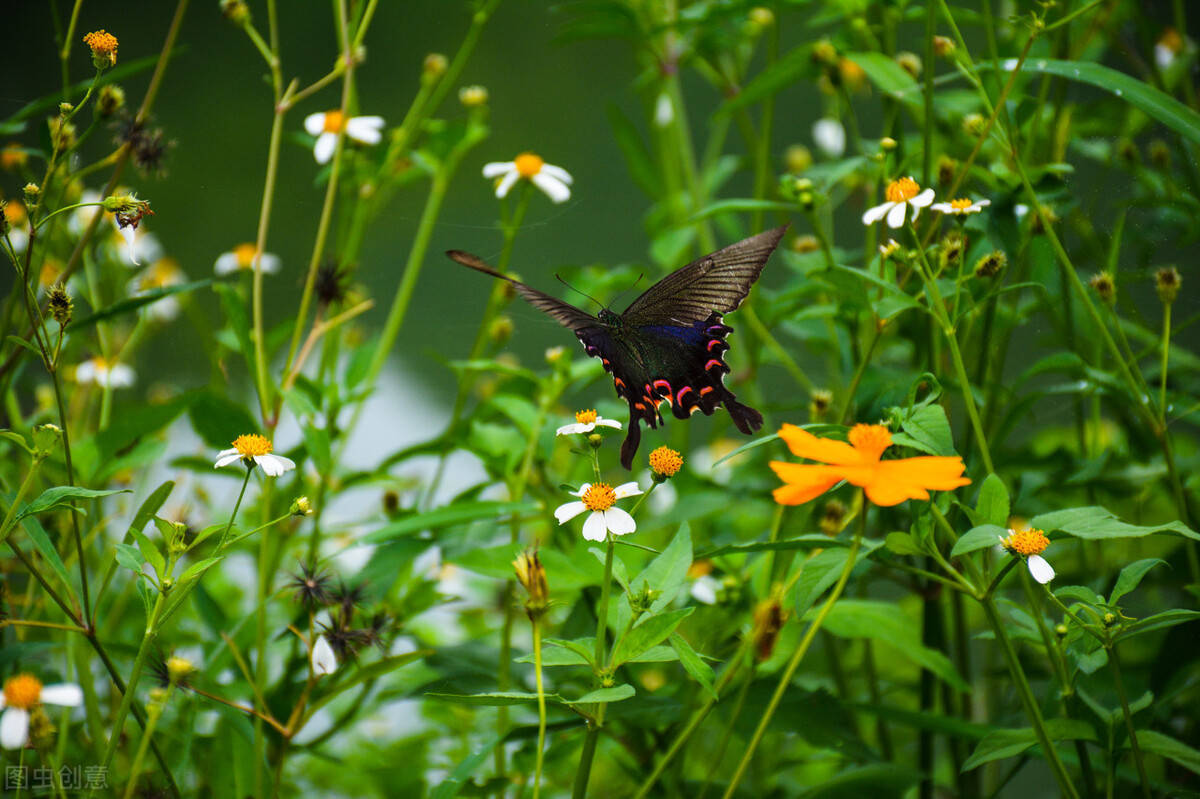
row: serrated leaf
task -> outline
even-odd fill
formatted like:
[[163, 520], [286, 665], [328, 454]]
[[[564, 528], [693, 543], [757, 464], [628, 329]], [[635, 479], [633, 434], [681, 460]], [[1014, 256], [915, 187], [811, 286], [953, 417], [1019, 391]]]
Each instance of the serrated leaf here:
[[1100, 506], [1087, 506], [1054, 511], [1036, 516], [1030, 522], [1031, 526], [1049, 532], [1059, 530], [1075, 537], [1090, 540], [1105, 540], [1117, 538], [1138, 538], [1157, 533], [1169, 533], [1200, 541], [1200, 535], [1179, 521], [1168, 522], [1160, 525], [1140, 526], [1129, 524], [1117, 519], [1113, 513]]
[[624, 684], [592, 691], [574, 700], [561, 700], [565, 704], [571, 704], [608, 703], [621, 701], [632, 697], [637, 693], [631, 684]]
[[1001, 538], [1006, 537], [1008, 530], [993, 524], [985, 524], [971, 529], [957, 540], [951, 551], [951, 557], [955, 557], [992, 546], [998, 545]]
[[715, 700], [719, 699], [712, 683], [714, 676], [712, 668], [700, 657], [686, 640], [677, 633], [671, 633], [670, 638], [670, 643], [687, 673], [701, 685], [706, 692]]
[[668, 637], [682, 621], [694, 611], [695, 607], [690, 607], [648, 616], [624, 635], [614, 649], [610, 666], [615, 668], [637, 657]]
[[1157, 754], [1172, 761], [1194, 773], [1200, 775], [1200, 752], [1169, 736], [1153, 730], [1138, 730], [1137, 735], [1138, 743], [1143, 750]]
[[[1038, 743], [1035, 731], [1031, 728], [995, 730], [984, 738], [964, 763], [961, 770], [965, 772], [989, 762], [1022, 754]], [[1051, 741], [1076, 740], [1097, 741], [1096, 734], [1091, 725], [1079, 720], [1058, 718], [1045, 720], [1046, 732]]]
[[989, 524], [1004, 528], [1007, 524], [1010, 513], [1010, 500], [1008, 491], [1001, 479], [996, 474], [988, 474], [981, 486], [976, 506], [977, 513]]
[[83, 488], [72, 486], [60, 486], [45, 490], [34, 500], [27, 505], [17, 516], [18, 520], [34, 514], [45, 512], [61, 506], [68, 505], [71, 499], [90, 499], [122, 493], [131, 493], [130, 489], [106, 490], [99, 490]]
[[901, 532], [891, 532], [885, 538], [885, 545], [887, 549], [896, 554], [906, 556], [923, 554], [924, 550], [919, 546], [910, 534]]

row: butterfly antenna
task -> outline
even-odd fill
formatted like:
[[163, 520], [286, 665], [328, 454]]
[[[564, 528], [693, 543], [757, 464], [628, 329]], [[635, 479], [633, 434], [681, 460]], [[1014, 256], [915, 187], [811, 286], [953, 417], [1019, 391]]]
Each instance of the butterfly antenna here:
[[555, 273], [556, 279], [569, 289], [585, 297], [603, 308], [605, 306], [596, 299], [576, 288], [563, 279], [559, 274]]
[[614, 306], [621, 296], [637, 287], [644, 277], [644, 273], [641, 273], [632, 285], [620, 292], [613, 300], [611, 304]]

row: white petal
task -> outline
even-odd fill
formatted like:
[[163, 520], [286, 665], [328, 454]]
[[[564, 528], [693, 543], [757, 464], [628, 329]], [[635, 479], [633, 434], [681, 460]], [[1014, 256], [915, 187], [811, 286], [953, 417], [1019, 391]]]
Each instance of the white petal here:
[[239, 260], [235, 252], [225, 252], [219, 256], [214, 265], [214, 270], [217, 274], [222, 275], [229, 274], [237, 271], [240, 267]]
[[690, 595], [695, 599], [704, 604], [713, 605], [717, 602], [716, 589], [718, 585], [716, 580], [708, 575], [704, 575], [695, 580], [690, 590]]
[[[907, 206], [906, 202], [895, 203], [887, 214], [886, 221], [889, 226], [894, 229], [903, 227]], [[919, 209], [914, 208], [914, 214], [913, 218], [915, 219]]]
[[311, 658], [313, 671], [318, 675], [325, 675], [334, 673], [338, 666], [335, 654], [324, 635], [319, 635], [314, 644]]
[[586, 540], [598, 542], [604, 541], [607, 535], [606, 514], [598, 511], [591, 513], [585, 521], [583, 528], [583, 536]]
[[1155, 61], [1159, 68], [1165, 70], [1172, 64], [1175, 58], [1175, 52], [1169, 47], [1163, 44], [1156, 44], [1154, 49], [1155, 55]]
[[72, 707], [80, 706], [83, 701], [83, 694], [81, 689], [78, 685], [64, 683], [43, 686], [40, 696], [42, 702], [49, 704]]
[[260, 267], [264, 273], [271, 274], [278, 272], [281, 267], [281, 261], [278, 255], [270, 253], [262, 253], [259, 259]]
[[935, 194], [933, 188], [927, 188], [907, 202], [915, 208], [923, 208], [930, 205], [935, 198]]
[[29, 716], [28, 711], [15, 707], [8, 707], [0, 718], [0, 746], [6, 749], [20, 749], [25, 745], [28, 736]]
[[619, 429], [623, 426], [619, 421], [597, 416], [596, 425], [605, 426]]
[[89, 383], [95, 381], [96, 377], [96, 368], [94, 363], [89, 360], [78, 365], [75, 372], [75, 380], [79, 383]]
[[128, 259], [135, 265], [140, 265], [134, 248], [136, 236], [136, 229], [131, 225], [126, 225], [118, 228], [120, 235], [124, 238], [128, 245]]
[[949, 203], [942, 202], [944, 203], [935, 203], [930, 206], [930, 210], [942, 213], [953, 213], [955, 208]]
[[378, 116], [352, 117], [346, 124], [346, 134], [357, 141], [370, 145], [378, 144], [382, 138], [381, 130], [384, 124], [383, 118]]
[[990, 199], [982, 199], [975, 202], [972, 207], [977, 208], [982, 208], [990, 205], [991, 203]]
[[493, 179], [516, 171], [516, 165], [512, 162], [491, 162], [484, 165], [482, 172], [483, 178]]
[[615, 507], [610, 507], [604, 514], [604, 523], [611, 532], [616, 535], [624, 535], [632, 533], [636, 530], [636, 524], [634, 518], [627, 512], [622, 509]]
[[656, 125], [660, 127], [666, 127], [674, 120], [674, 110], [673, 105], [669, 96], [665, 91], [658, 96], [656, 101], [655, 112], [654, 116]]
[[552, 177], [569, 186], [573, 183], [573, 177], [564, 169], [554, 165], [543, 163], [540, 171]]
[[568, 502], [555, 509], [555, 516], [560, 525], [565, 523], [587, 510], [583, 502]]
[[556, 431], [556, 435], [571, 435], [585, 432], [587, 426], [580, 423], [572, 423], [558, 428]]
[[133, 386], [135, 380], [135, 374], [132, 368], [124, 364], [116, 364], [109, 369], [107, 380], [109, 386], [116, 388]]
[[583, 483], [577, 491], [573, 492], [567, 492], [576, 497], [581, 497], [585, 494], [592, 484], [588, 483]]
[[871, 225], [877, 222], [884, 217], [887, 213], [895, 204], [889, 201], [873, 207], [865, 212], [862, 217], [862, 221], [864, 225]]
[[4, 694], [2, 690], [0, 690], [0, 710], [4, 709], [6, 705], [6, 699]]
[[314, 148], [314, 152], [315, 160], [321, 164], [327, 163], [332, 157], [336, 147], [337, 135], [334, 133], [326, 132], [320, 134], [316, 141]]
[[229, 455], [220, 455], [214, 464], [214, 468], [221, 468], [241, 460], [241, 456], [235, 452], [235, 454]]
[[620, 499], [636, 495], [642, 494], [643, 492], [635, 481], [631, 481], [620, 485], [615, 488], [614, 492], [616, 499]]
[[814, 123], [812, 131], [815, 143], [826, 155], [836, 158], [841, 156], [844, 152], [845, 146], [845, 129], [838, 120], [830, 118], [823, 118]]
[[554, 177], [546, 173], [544, 168], [536, 174], [530, 180], [556, 204], [562, 203], [566, 201], [570, 198], [570, 189], [566, 184]]
[[1027, 562], [1030, 573], [1038, 583], [1045, 584], [1053, 580], [1055, 576], [1055, 572], [1051, 565], [1040, 555], [1029, 555]]
[[304, 121], [304, 128], [310, 135], [317, 136], [324, 132], [326, 114], [322, 112], [307, 115]]
[[295, 463], [286, 457], [272, 454], [255, 456], [256, 463], [262, 468], [264, 473], [268, 476], [276, 477], [280, 476], [285, 472], [295, 468]]
[[496, 187], [495, 194], [497, 198], [504, 198], [508, 193], [519, 178], [519, 174], [514, 168], [514, 171], [507, 173]]
[[220, 451], [217, 455], [218, 458], [223, 458], [227, 456], [233, 455], [240, 456], [236, 448], [230, 448], [225, 450]]
[[13, 228], [9, 232], [9, 238], [16, 254], [23, 254], [28, 244], [28, 234], [25, 230]]

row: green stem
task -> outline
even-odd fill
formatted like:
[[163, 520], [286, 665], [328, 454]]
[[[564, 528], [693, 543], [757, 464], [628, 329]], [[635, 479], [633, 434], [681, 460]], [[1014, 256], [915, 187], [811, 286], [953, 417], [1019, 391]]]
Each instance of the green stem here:
[[1107, 643], [1109, 661], [1113, 671], [1114, 681], [1121, 704], [1124, 719], [1141, 786], [1143, 796], [1147, 799], [1151, 796], [1150, 784], [1145, 769], [1142, 752], [1139, 744], [1123, 679], [1115, 644]]
[[143, 638], [140, 645], [115, 718], [111, 729], [111, 733], [101, 765], [106, 769], [110, 768], [117, 748], [121, 739], [123, 726], [133, 700], [139, 679], [152, 643], [157, 637], [159, 617], [165, 604], [166, 594], [159, 592], [148, 619]]
[[1161, 341], [1160, 386], [1159, 414], [1160, 418], [1160, 424], [1165, 430], [1166, 425], [1167, 401], [1166, 397], [1168, 374], [1169, 352], [1171, 329], [1171, 319], [1172, 303], [1164, 302]]
[[[605, 671], [605, 643], [615, 544], [613, 536], [606, 532], [607, 545], [600, 601], [597, 613], [597, 628], [595, 640], [594, 663], [598, 685], [602, 681]], [[595, 717], [589, 723], [573, 790], [573, 799], [582, 799], [586, 796], [589, 779], [600, 729], [602, 725], [606, 707], [606, 703], [597, 703]]]
[[864, 495], [861, 501], [860, 522], [848, 553], [846, 563], [828, 598], [806, 631], [791, 659], [788, 663], [738, 766], [724, 795], [724, 799], [734, 796], [765, 733], [767, 728], [787, 689], [795, 672], [830, 611], [841, 595], [853, 569], [866, 527], [867, 502]]
[[1039, 706], [1022, 668], [1016, 651], [1000, 618], [994, 599], [990, 595], [980, 599], [980, 603], [993, 629], [996, 639], [1000, 644], [1007, 665], [1043, 753], [1050, 766], [1061, 794], [1072, 799], [1080, 799], [1076, 789], [1049, 737]]
[[534, 799], [539, 799], [544, 756], [546, 724], [546, 710], [543, 680], [541, 634], [541, 623], [540, 616], [535, 616], [532, 620], [532, 629], [539, 720], [538, 736], [533, 795]]
[[0, 544], [6, 542], [11, 532], [15, 527], [16, 514], [23, 500], [35, 481], [43, 459], [35, 456], [30, 470], [21, 484], [16, 495], [11, 503], [3, 521], [0, 525]]
[[130, 799], [134, 794], [143, 763], [159, 719], [174, 687], [173, 681], [167, 688], [167, 693], [160, 703], [153, 703], [147, 707], [147, 722], [132, 765], [128, 782], [124, 795], [124, 799]]
[[226, 543], [227, 537], [236, 519], [248, 482], [253, 471], [253, 467], [249, 465], [246, 469], [246, 474], [233, 511], [218, 543], [218, 549], [223, 549]]

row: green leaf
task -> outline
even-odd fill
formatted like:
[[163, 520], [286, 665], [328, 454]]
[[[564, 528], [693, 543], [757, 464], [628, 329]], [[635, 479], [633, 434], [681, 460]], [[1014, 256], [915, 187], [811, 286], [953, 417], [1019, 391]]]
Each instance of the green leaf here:
[[815, 549], [822, 549], [832, 547], [846, 547], [850, 544], [823, 534], [813, 533], [773, 542], [755, 542], [743, 544], [729, 544], [695, 554], [695, 560], [705, 560], [728, 554], [737, 554], [764, 551], [785, 551]]
[[145, 562], [144, 558], [139, 550], [135, 546], [119, 543], [116, 546], [116, 560], [118, 564], [133, 571], [140, 573]]
[[41, 351], [31, 343], [25, 339], [15, 335], [7, 335], [5, 340], [29, 351], [40, 359], [42, 356]]
[[[537, 692], [489, 692], [473, 694], [461, 694], [434, 692], [429, 692], [424, 695], [432, 699], [468, 705], [498, 707], [537, 702]], [[563, 699], [556, 694], [544, 694], [547, 702], [553, 701], [561, 703]]]
[[793, 49], [782, 56], [752, 79], [733, 97], [724, 103], [716, 112], [715, 117], [720, 117], [748, 107], [776, 94], [783, 89], [792, 86], [802, 76], [813, 73], [815, 68], [812, 61], [812, 45], [805, 45]]
[[[1192, 142], [1200, 146], [1200, 114], [1151, 85], [1119, 71], [1096, 63], [1048, 59], [1028, 59], [1023, 63], [1021, 71], [1053, 75], [1089, 84], [1124, 100]], [[1015, 64], [1011, 59], [1001, 65], [1002, 71], [1011, 71]], [[996, 68], [991, 65], [979, 65], [983, 68]]]
[[594, 703], [608, 703], [620, 701], [633, 697], [636, 693], [632, 685], [624, 684], [611, 687], [598, 689], [574, 700], [562, 700], [564, 704], [572, 705]]
[[1195, 774], [1200, 775], [1200, 752], [1165, 734], [1151, 730], [1138, 730], [1137, 735], [1138, 743], [1143, 750], [1157, 754], [1174, 762]]
[[646, 587], [660, 592], [651, 605], [650, 612], [655, 614], [670, 605], [684, 582], [693, 559], [692, 545], [689, 527], [685, 521], [664, 551], [653, 559], [648, 566], [630, 583], [630, 592], [636, 595]]
[[885, 538], [885, 545], [887, 549], [896, 554], [901, 555], [918, 555], [923, 554], [924, 550], [919, 546], [910, 534], [901, 532], [891, 532]]
[[1149, 632], [1191, 622], [1200, 619], [1200, 611], [1181, 609], [1171, 609], [1141, 619], [1126, 626], [1118, 633], [1113, 636], [1114, 642], [1119, 642]]
[[1120, 521], [1113, 513], [1100, 506], [1085, 506], [1046, 513], [1034, 517], [1030, 522], [1031, 526], [1049, 532], [1059, 530], [1075, 537], [1090, 540], [1104, 540], [1118, 538], [1138, 538], [1157, 533], [1170, 533], [1200, 541], [1200, 535], [1179, 521], [1149, 526], [1137, 526]]
[[[562, 648], [574, 653], [581, 658], [583, 664], [592, 664], [595, 650], [595, 637], [586, 637], [581, 639], [571, 640], [548, 638], [543, 641], [546, 646]], [[543, 658], [547, 651], [543, 650]]]
[[627, 168], [632, 179], [648, 197], [657, 199], [662, 193], [660, 180], [653, 161], [637, 129], [616, 104], [609, 103], [605, 109], [613, 132], [614, 138], [624, 157]]
[[[963, 773], [986, 763], [1022, 754], [1038, 743], [1035, 731], [1031, 728], [997, 730], [989, 734], [980, 742], [962, 767]], [[1096, 735], [1091, 725], [1079, 720], [1057, 718], [1046, 720], [1045, 725], [1048, 736], [1052, 741], [1071, 740], [1097, 741]]]
[[490, 757], [495, 749], [503, 740], [503, 736], [494, 736], [485, 743], [481, 748], [462, 760], [447, 777], [443, 779], [430, 795], [430, 799], [454, 799], [469, 782], [472, 774]]
[[765, 212], [779, 211], [787, 213], [797, 211], [796, 205], [784, 202], [749, 198], [732, 198], [713, 202], [691, 216], [690, 221], [699, 221], [719, 214], [760, 211]]
[[533, 502], [511, 502], [481, 501], [458, 503], [423, 513], [413, 515], [388, 523], [359, 540], [363, 544], [378, 544], [426, 530], [433, 530], [488, 518], [498, 519], [512, 514], [521, 515], [542, 510], [540, 504]]
[[73, 594], [71, 583], [68, 577], [66, 568], [50, 538], [36, 517], [23, 518], [22, 524], [37, 551], [45, 558], [68, 591]]
[[918, 625], [899, 611], [893, 603], [887, 602], [843, 598], [836, 603], [826, 617], [823, 629], [844, 638], [867, 638], [887, 644], [915, 663], [928, 670], [961, 692], [970, 692], [970, 687], [959, 674], [951, 661], [942, 653], [921, 644]]
[[694, 611], [694, 606], [681, 609], [662, 613], [644, 618], [641, 623], [629, 630], [619, 641], [613, 651], [611, 665], [613, 669], [632, 660], [669, 636], [682, 621]]
[[900, 799], [908, 794], [910, 788], [921, 779], [920, 773], [905, 766], [888, 763], [880, 763], [847, 768], [821, 780], [820, 784], [796, 795], [798, 799], [860, 799], [865, 796], [874, 799]]
[[720, 699], [712, 685], [714, 673], [711, 667], [700, 657], [686, 640], [677, 633], [671, 633], [670, 638], [670, 643], [687, 673], [700, 684], [709, 695], [715, 700]]
[[872, 83], [881, 91], [918, 109], [921, 107], [922, 98], [916, 90], [917, 84], [913, 77], [892, 58], [877, 52], [859, 52], [857, 53], [847, 53], [845, 57], [862, 68]]
[[[576, 651], [572, 651], [558, 647], [543, 648], [543, 666], [572, 666], [591, 665], [593, 652], [589, 651], [586, 656]], [[649, 663], [672, 662], [679, 659], [678, 654], [669, 646], [658, 645], [650, 648], [629, 662], [638, 663]], [[518, 663], [534, 663], [533, 653], [527, 653], [513, 660]], [[594, 638], [588, 637], [576, 641], [589, 641], [594, 649]], [[548, 638], [544, 643], [550, 643]]]
[[0, 430], [0, 438], [8, 440], [21, 448], [29, 454], [33, 454], [33, 450], [26, 441], [25, 437], [21, 434], [11, 430]]
[[1006, 537], [1007, 529], [991, 524], [985, 524], [971, 529], [957, 540], [951, 551], [951, 558], [999, 544], [1001, 538]]
[[1108, 600], [1108, 604], [1114, 605], [1124, 596], [1135, 589], [1148, 571], [1156, 565], [1161, 564], [1167, 565], [1165, 561], [1157, 558], [1149, 558], [1136, 561], [1125, 566], [1120, 573]]
[[138, 547], [146, 562], [152, 565], [157, 576], [161, 579], [168, 576], [166, 572], [166, 562], [164, 557], [154, 544], [141, 530], [131, 528], [130, 532], [136, 541]]
[[34, 514], [41, 513], [62, 506], [68, 505], [71, 499], [88, 499], [107, 496], [122, 493], [131, 493], [130, 489], [110, 490], [100, 490], [90, 489], [73, 486], [61, 486], [48, 489], [27, 505], [17, 516], [18, 520]]
[[996, 474], [989, 474], [984, 480], [980, 489], [976, 507], [977, 513], [988, 523], [1002, 528], [1006, 528], [1010, 512], [1010, 501], [1008, 492], [1002, 480]]
[[901, 424], [903, 431], [920, 444], [919, 449], [936, 456], [951, 456], [955, 454], [951, 429], [943, 407], [935, 403], [916, 408]]
[[214, 282], [212, 278], [153, 289], [133, 297], [117, 302], [90, 315], [72, 322], [66, 327], [69, 332], [74, 333], [107, 319], [128, 314], [170, 295], [190, 292], [210, 285]]
[[[821, 595], [837, 581], [849, 555], [849, 549], [839, 547], [827, 549], [811, 557], [805, 564], [798, 580], [796, 590], [797, 614], [803, 616]], [[881, 541], [863, 540], [856, 558], [856, 565], [882, 545]], [[831, 543], [832, 539], [825, 539]]]
[[213, 286], [215, 292], [219, 295], [222, 307], [232, 329], [240, 351], [252, 371], [254, 354], [251, 340], [250, 321], [246, 308], [246, 304], [234, 286], [229, 284], [220, 283]]

